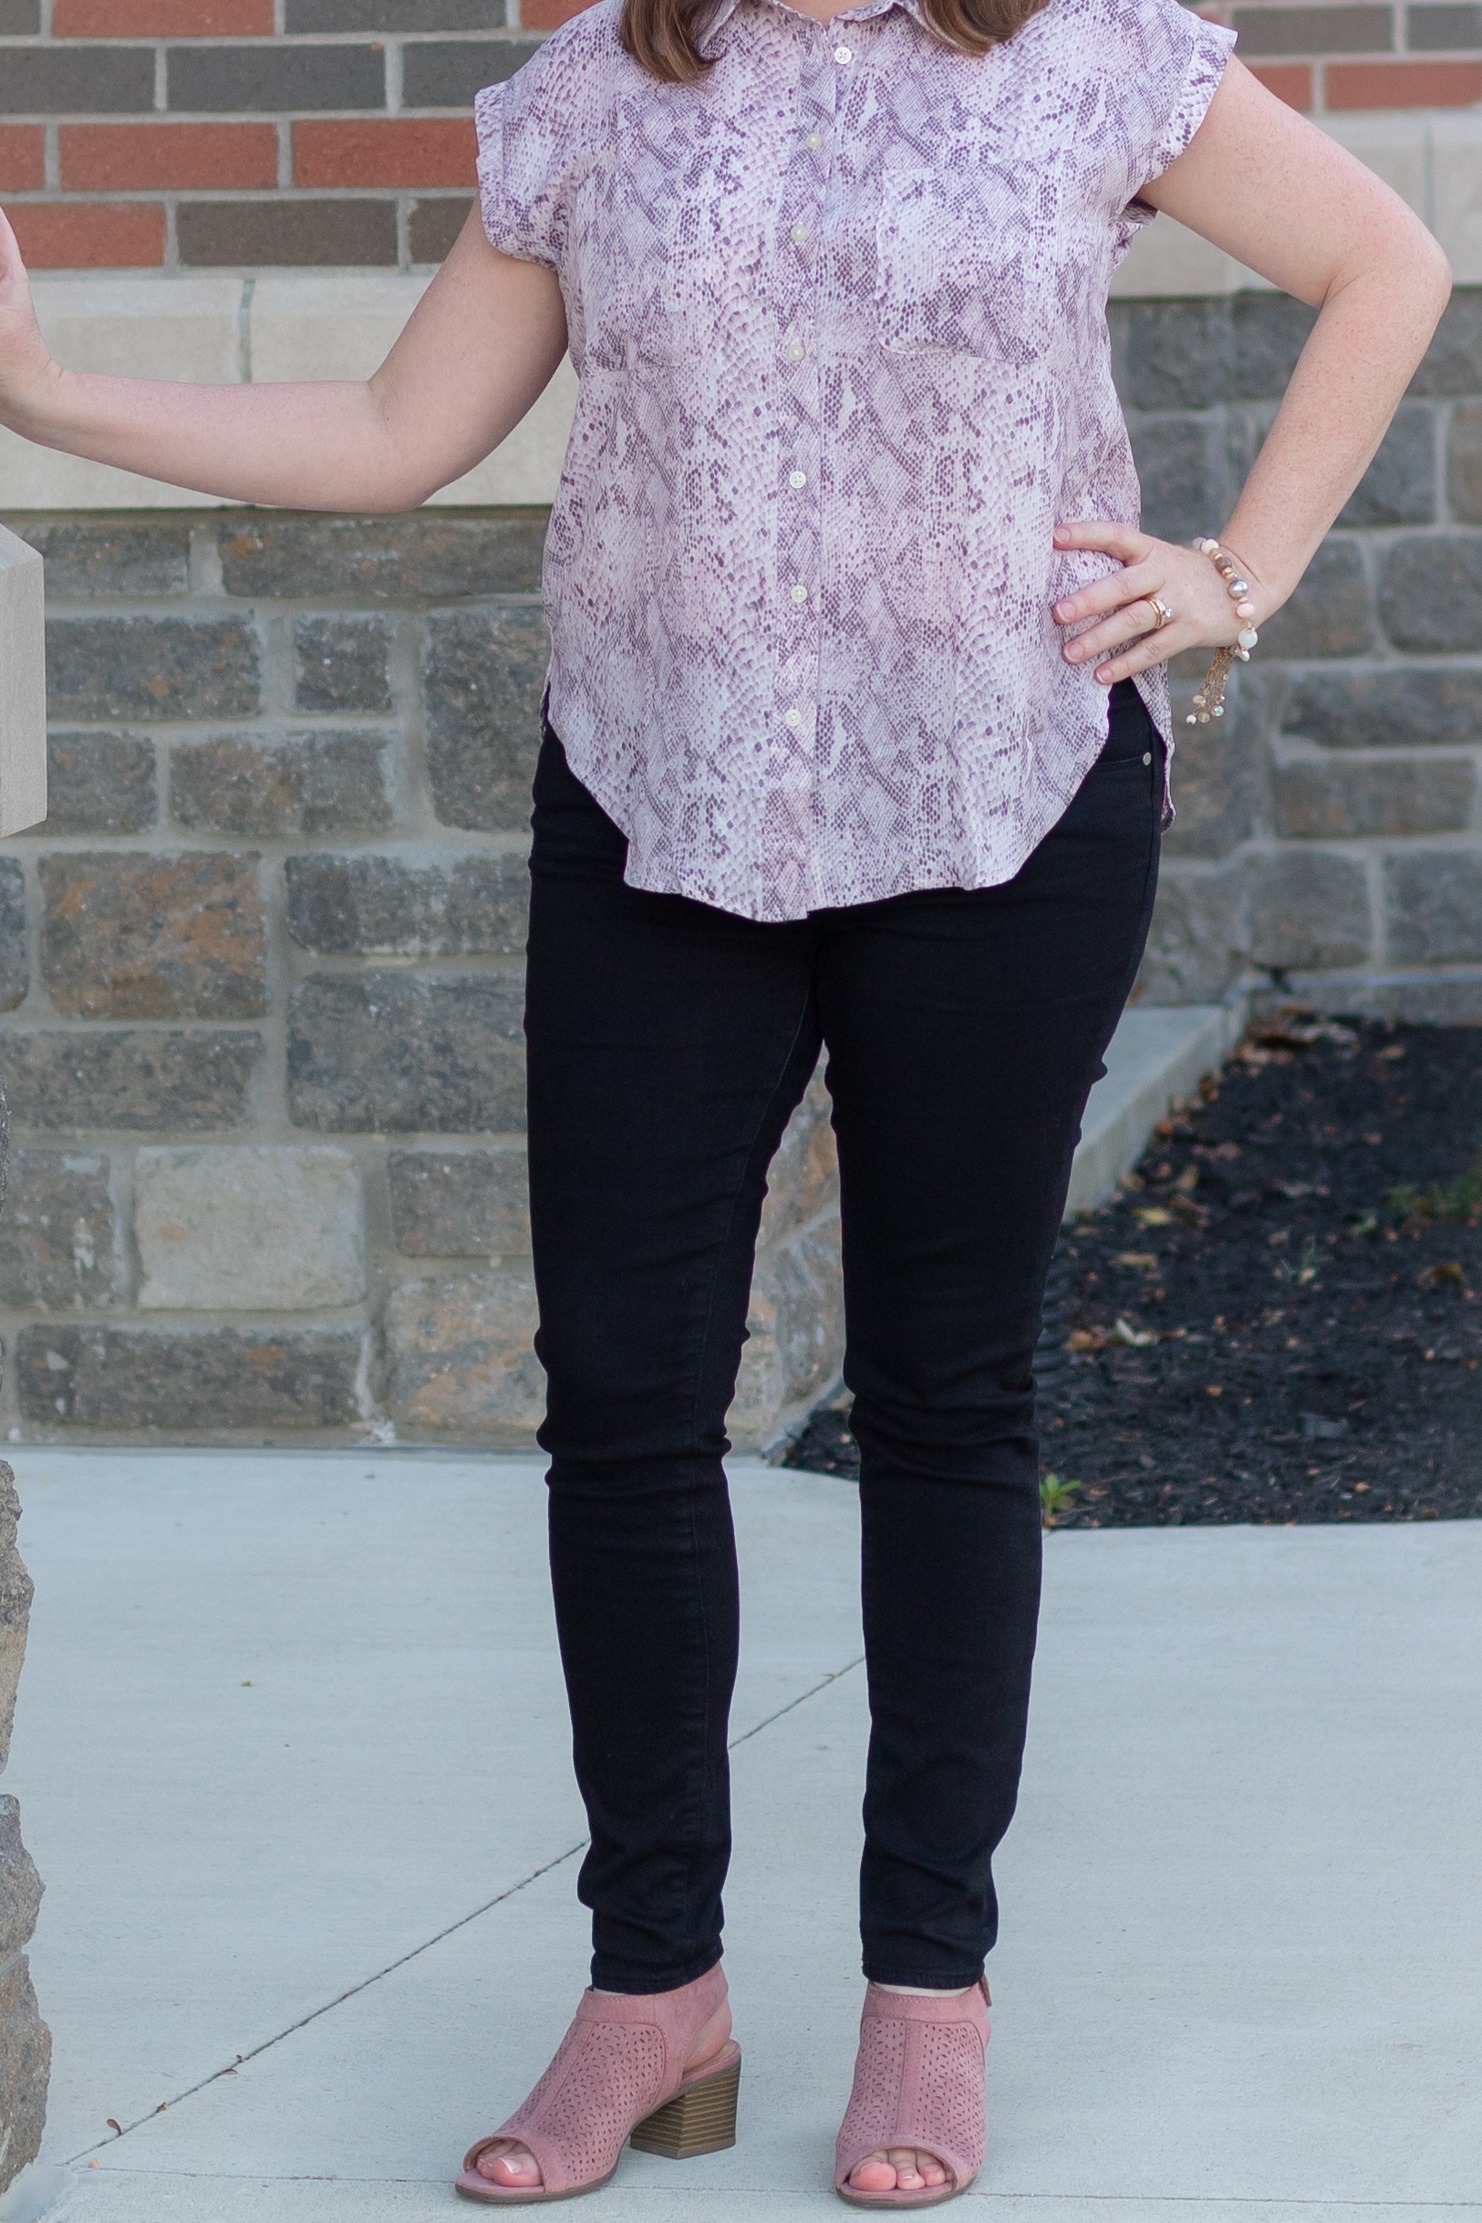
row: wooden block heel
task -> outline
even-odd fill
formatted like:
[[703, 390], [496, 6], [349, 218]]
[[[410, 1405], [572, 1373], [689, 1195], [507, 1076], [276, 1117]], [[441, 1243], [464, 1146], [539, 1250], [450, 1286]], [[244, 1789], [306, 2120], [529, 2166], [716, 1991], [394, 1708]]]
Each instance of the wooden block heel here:
[[675, 2159], [687, 2159], [727, 2149], [736, 2144], [736, 2123], [741, 2063], [737, 2060], [718, 2072], [684, 2087], [633, 2129], [629, 2142], [635, 2149]]

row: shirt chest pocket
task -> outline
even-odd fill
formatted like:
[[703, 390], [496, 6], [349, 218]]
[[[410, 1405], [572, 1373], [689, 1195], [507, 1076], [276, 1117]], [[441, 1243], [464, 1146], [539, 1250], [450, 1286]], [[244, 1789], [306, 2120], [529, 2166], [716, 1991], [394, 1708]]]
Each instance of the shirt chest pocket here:
[[875, 318], [881, 343], [889, 352], [963, 351], [1025, 365], [1044, 360], [1052, 351], [1057, 322], [1052, 243], [1011, 180], [980, 174], [957, 176], [939, 169], [886, 171], [876, 227]]

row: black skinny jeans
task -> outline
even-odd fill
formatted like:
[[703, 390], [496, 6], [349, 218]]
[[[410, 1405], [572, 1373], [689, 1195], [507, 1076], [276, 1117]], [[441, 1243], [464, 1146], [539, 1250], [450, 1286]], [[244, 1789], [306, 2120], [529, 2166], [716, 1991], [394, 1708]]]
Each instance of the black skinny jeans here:
[[1012, 881], [992, 889], [927, 891], [769, 925], [624, 885], [625, 839], [574, 776], [548, 730], [536, 774], [528, 990], [530, 1176], [541, 1359], [547, 1371], [551, 1562], [578, 1777], [592, 1828], [578, 1891], [594, 1914], [594, 1983], [634, 1994], [684, 1985], [719, 1959], [729, 1828], [727, 1729], [738, 1632], [736, 1564], [723, 1458], [769, 1160], [825, 1046], [840, 1164], [849, 1384], [862, 1467], [863, 1597], [871, 1718], [860, 1900], [865, 1974], [878, 1981], [952, 1988], [976, 1981], [997, 1929], [991, 1860], [1017, 1799], [1038, 1605], [1041, 1532], [1031, 1356], [1081, 1114], [1143, 950], [1156, 873], [1163, 751], [1133, 688], [1114, 690], [1109, 744], [1067, 811]]

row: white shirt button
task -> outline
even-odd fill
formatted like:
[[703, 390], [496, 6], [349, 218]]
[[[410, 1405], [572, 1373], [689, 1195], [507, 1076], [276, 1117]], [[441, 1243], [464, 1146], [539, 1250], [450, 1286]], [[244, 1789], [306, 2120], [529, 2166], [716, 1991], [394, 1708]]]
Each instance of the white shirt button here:
[[808, 590], [806, 585], [800, 583], [795, 585], [790, 589], [791, 600], [796, 604], [802, 605], [808, 601]]
[[803, 720], [802, 712], [796, 708], [791, 708], [785, 713], [784, 720], [785, 725], [791, 729], [795, 730], [802, 726]]
[[835, 49], [833, 57], [838, 64], [843, 65], [849, 64], [853, 60], [852, 49], [846, 45], [842, 45]]
[[793, 363], [800, 363], [804, 358], [805, 351], [802, 343], [796, 339], [787, 343], [784, 353], [787, 360]]
[[805, 222], [797, 222], [791, 228], [791, 238], [794, 243], [800, 246], [806, 243], [809, 237], [809, 229]]
[[788, 475], [788, 486], [794, 490], [801, 490], [807, 485], [806, 473], [800, 470], [793, 470]]
[[1149, 752], [1144, 754], [1142, 761], [1145, 766], [1151, 766], [1153, 759], [1152, 754]]
[[811, 150], [817, 150], [821, 144], [821, 136], [816, 130], [807, 134], [804, 141], [805, 147]]

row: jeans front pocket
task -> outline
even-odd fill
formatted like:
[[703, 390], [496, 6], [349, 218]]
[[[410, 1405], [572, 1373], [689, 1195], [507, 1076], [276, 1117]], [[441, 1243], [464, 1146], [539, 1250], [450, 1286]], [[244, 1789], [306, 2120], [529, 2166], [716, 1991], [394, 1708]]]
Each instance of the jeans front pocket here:
[[1047, 242], [1037, 231], [1024, 186], [1008, 173], [975, 166], [958, 174], [942, 168], [886, 171], [876, 229], [877, 271], [874, 304], [881, 345], [895, 353], [949, 350], [996, 357], [1021, 366], [1041, 361], [1048, 351], [1054, 326], [1054, 287]]

